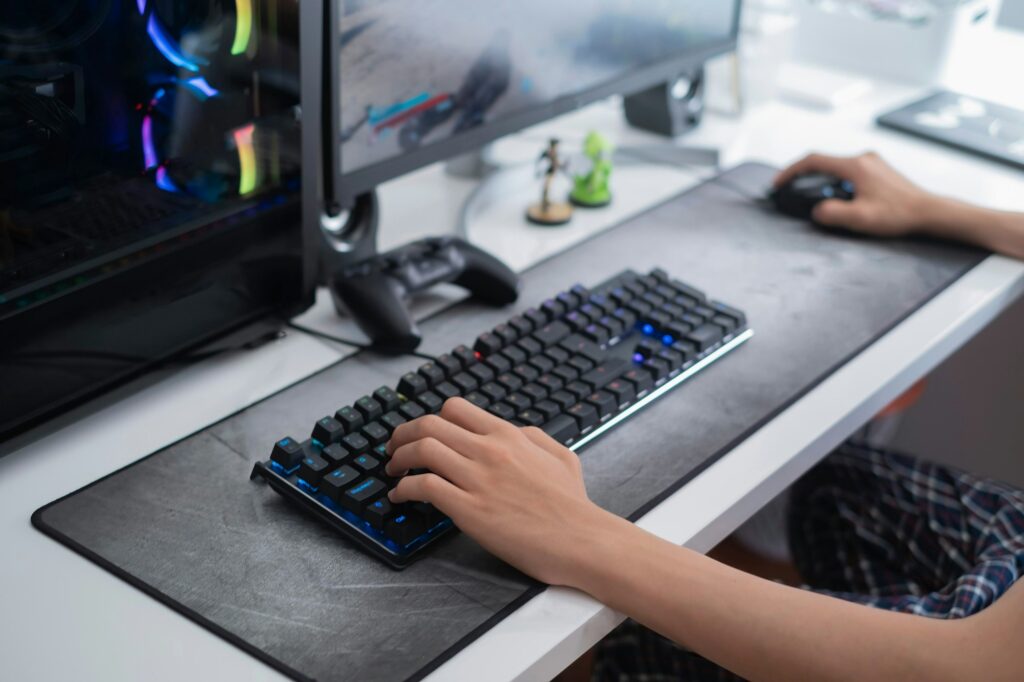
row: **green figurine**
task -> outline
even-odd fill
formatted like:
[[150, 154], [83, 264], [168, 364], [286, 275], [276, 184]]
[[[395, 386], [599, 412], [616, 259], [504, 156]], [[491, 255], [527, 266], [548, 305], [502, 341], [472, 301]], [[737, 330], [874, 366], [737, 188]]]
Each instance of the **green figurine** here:
[[614, 147], [607, 138], [596, 132], [590, 132], [585, 139], [583, 152], [591, 161], [591, 169], [587, 174], [574, 176], [574, 187], [570, 194], [570, 200], [577, 206], [589, 208], [597, 208], [607, 206], [611, 201], [611, 194], [609, 184], [612, 167], [611, 154]]

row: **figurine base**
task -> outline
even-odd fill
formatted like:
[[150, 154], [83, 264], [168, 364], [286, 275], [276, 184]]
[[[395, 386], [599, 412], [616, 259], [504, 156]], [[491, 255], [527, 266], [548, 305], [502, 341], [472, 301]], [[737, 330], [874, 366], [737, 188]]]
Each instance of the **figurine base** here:
[[570, 194], [569, 200], [574, 206], [582, 208], [602, 208], [610, 205], [612, 200], [610, 196], [600, 200], [587, 200]]
[[535, 224], [549, 226], [562, 225], [568, 223], [572, 216], [573, 209], [569, 203], [550, 203], [546, 207], [540, 203], [531, 205], [527, 210], [526, 217], [528, 221]]

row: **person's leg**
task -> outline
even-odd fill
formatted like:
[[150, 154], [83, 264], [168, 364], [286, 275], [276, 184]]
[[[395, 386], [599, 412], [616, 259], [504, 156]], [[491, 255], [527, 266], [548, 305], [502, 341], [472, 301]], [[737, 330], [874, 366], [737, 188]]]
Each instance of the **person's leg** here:
[[797, 568], [808, 588], [877, 607], [939, 617], [963, 617], [979, 611], [1003, 594], [1024, 570], [1024, 492], [1002, 484], [920, 460], [846, 443], [793, 486], [790, 516], [790, 544]]

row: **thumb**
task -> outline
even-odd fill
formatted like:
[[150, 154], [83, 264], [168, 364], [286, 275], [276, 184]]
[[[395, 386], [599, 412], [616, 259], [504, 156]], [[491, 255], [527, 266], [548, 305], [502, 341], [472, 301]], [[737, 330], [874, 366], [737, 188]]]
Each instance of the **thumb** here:
[[819, 224], [832, 227], [859, 228], [863, 220], [863, 207], [858, 202], [838, 199], [828, 199], [818, 204], [813, 211], [813, 220]]

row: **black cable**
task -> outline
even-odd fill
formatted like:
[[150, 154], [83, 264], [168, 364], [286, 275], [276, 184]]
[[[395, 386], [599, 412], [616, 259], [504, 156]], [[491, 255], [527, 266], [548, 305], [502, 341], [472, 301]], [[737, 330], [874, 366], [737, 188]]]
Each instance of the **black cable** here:
[[[291, 321], [284, 321], [285, 325], [298, 331], [317, 337], [346, 345], [352, 346], [361, 350], [365, 350], [375, 352], [380, 352], [376, 348], [369, 344], [355, 341], [330, 334], [302, 325], [297, 324]], [[421, 358], [432, 362], [436, 361], [436, 357], [431, 355], [414, 351], [407, 351], [400, 354]]]

